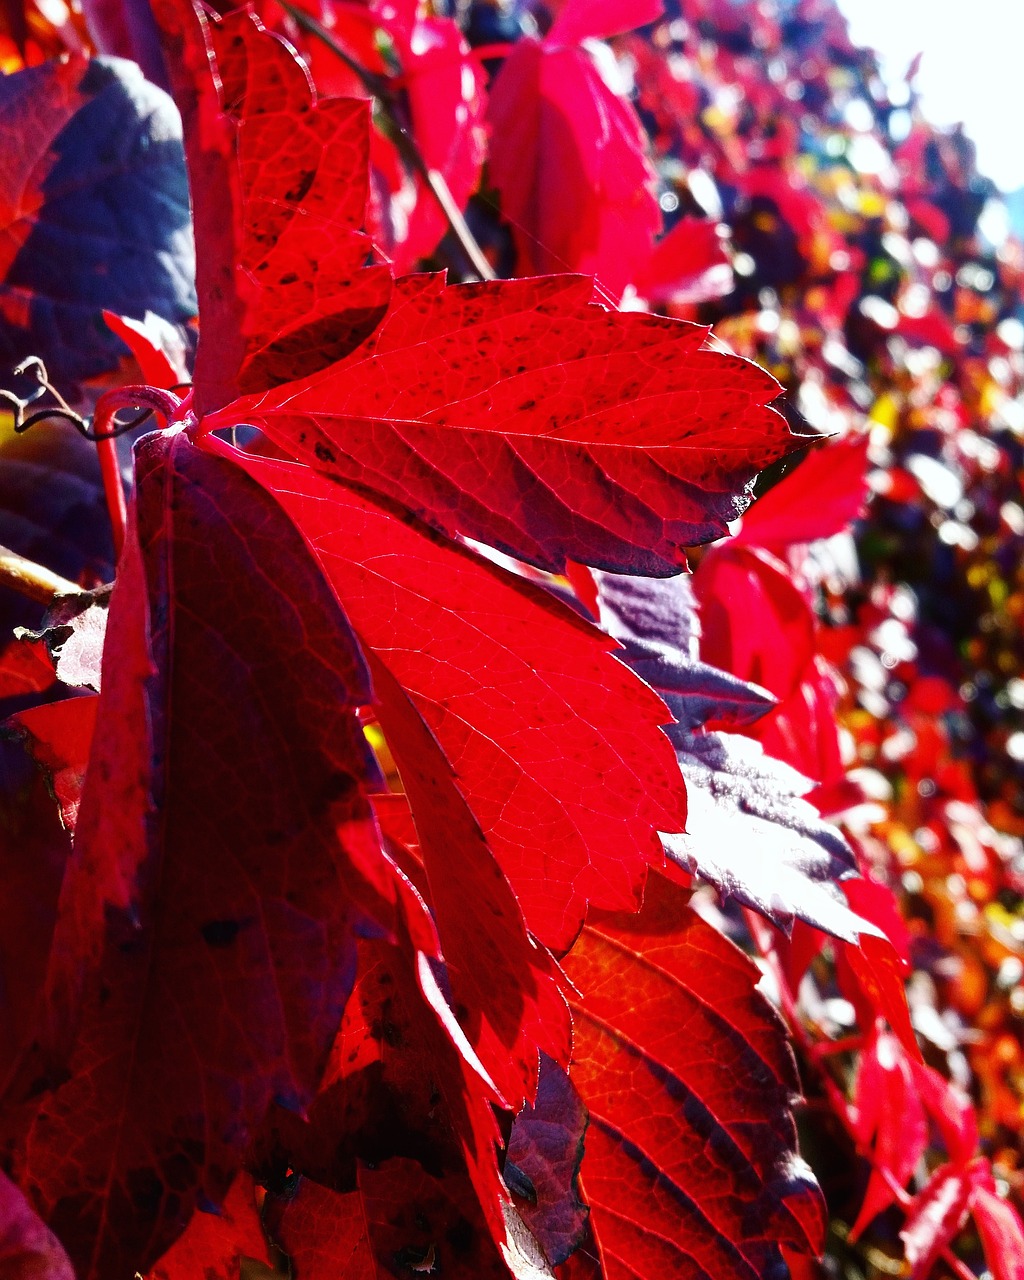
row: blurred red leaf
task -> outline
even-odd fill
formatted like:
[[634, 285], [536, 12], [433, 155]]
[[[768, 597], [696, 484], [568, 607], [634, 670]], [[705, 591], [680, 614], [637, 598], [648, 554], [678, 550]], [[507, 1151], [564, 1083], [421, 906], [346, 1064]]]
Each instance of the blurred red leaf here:
[[1022, 1280], [1024, 1276], [1024, 1224], [1015, 1208], [980, 1180], [974, 1190], [971, 1203], [971, 1212], [981, 1237], [987, 1264], [996, 1280]]
[[910, 1280], [926, 1280], [943, 1251], [949, 1246], [967, 1219], [975, 1180], [980, 1173], [988, 1168], [987, 1161], [980, 1159], [965, 1167], [946, 1164], [938, 1168], [907, 1209], [907, 1220], [900, 1234], [904, 1242], [906, 1262], [910, 1265]]
[[656, 176], [647, 157], [643, 129], [629, 101], [609, 88], [591, 53], [578, 44], [606, 19], [631, 26], [642, 17], [636, 6], [575, 4], [567, 6], [544, 41], [524, 40], [510, 53], [492, 87], [487, 116], [491, 127], [490, 175], [501, 196], [502, 211], [517, 245], [520, 275], [568, 271], [593, 273], [602, 287], [616, 299], [649, 256], [662, 219], [655, 194]]
[[876, 1030], [860, 1056], [854, 1091], [855, 1114], [854, 1132], [860, 1147], [871, 1152], [873, 1167], [859, 1214], [851, 1229], [851, 1238], [856, 1239], [872, 1219], [896, 1201], [897, 1193], [893, 1186], [905, 1187], [927, 1145], [927, 1124], [911, 1061], [899, 1040], [893, 1034]]
[[846, 529], [862, 512], [868, 493], [866, 478], [868, 437], [864, 435], [828, 443], [808, 454], [787, 476], [753, 504], [744, 517], [736, 539], [739, 544], [764, 547], [778, 553], [793, 544], [830, 537]]

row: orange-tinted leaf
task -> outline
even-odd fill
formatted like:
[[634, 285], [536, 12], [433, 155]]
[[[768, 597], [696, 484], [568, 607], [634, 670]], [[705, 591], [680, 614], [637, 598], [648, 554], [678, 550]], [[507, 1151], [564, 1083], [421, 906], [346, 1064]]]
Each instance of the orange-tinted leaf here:
[[806, 1253], [821, 1250], [825, 1208], [809, 1170], [797, 1157], [790, 1099], [797, 1087], [795, 1067], [780, 1020], [757, 989], [758, 969], [734, 946], [689, 910], [686, 893], [653, 874], [639, 916], [594, 913], [564, 967], [583, 996], [573, 1003], [575, 1026], [573, 1080], [591, 1115], [582, 1175], [608, 1277], [660, 1280], [663, 1276], [759, 1279], [777, 1262], [782, 1244]]

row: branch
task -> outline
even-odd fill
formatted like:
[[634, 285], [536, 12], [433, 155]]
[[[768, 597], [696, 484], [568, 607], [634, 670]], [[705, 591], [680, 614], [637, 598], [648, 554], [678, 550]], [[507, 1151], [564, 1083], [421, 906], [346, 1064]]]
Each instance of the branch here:
[[82, 593], [82, 588], [48, 569], [25, 558], [6, 547], [0, 546], [0, 585], [8, 587], [38, 603], [50, 605], [55, 595], [74, 595]]
[[386, 78], [369, 71], [354, 59], [316, 18], [286, 0], [281, 0], [281, 6], [301, 29], [321, 40], [359, 79], [363, 85], [378, 101], [393, 130], [397, 147], [404, 160], [422, 179], [438, 204], [460, 246], [482, 280], [494, 280], [496, 276], [469, 228], [442, 174], [428, 166], [414, 138], [401, 118], [390, 83]]

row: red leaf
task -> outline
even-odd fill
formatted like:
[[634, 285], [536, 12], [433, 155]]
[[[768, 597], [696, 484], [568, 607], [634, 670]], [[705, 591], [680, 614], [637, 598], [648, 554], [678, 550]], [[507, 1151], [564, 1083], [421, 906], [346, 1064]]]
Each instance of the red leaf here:
[[584, 1152], [584, 1138], [588, 1117], [567, 1073], [547, 1057], [542, 1061], [537, 1098], [517, 1115], [508, 1140], [503, 1178], [515, 1196], [519, 1213], [553, 1265], [563, 1263], [582, 1243], [589, 1213], [579, 1194], [579, 1171]]
[[737, 537], [738, 543], [781, 551], [793, 544], [830, 537], [844, 530], [862, 513], [867, 494], [866, 474], [868, 437], [864, 435], [828, 443], [808, 454], [793, 471], [754, 504], [745, 515]]
[[488, 1230], [496, 1241], [505, 1237], [502, 1207], [508, 1197], [499, 1176], [495, 1147], [499, 1134], [492, 1108], [498, 1094], [484, 1077], [439, 990], [433, 968], [423, 955], [376, 939], [359, 942], [359, 977], [332, 1051], [324, 1088], [309, 1109], [308, 1120], [276, 1107], [258, 1145], [261, 1162], [277, 1168], [290, 1168], [326, 1185], [354, 1189], [360, 1160], [379, 1164], [396, 1156], [415, 1159], [440, 1177], [470, 1178]]
[[256, 1188], [250, 1175], [241, 1171], [235, 1179], [219, 1213], [196, 1212], [184, 1233], [148, 1274], [146, 1280], [233, 1280], [238, 1280], [242, 1258], [248, 1258], [271, 1264], [255, 1196]]
[[0, 1032], [0, 1091], [6, 1092], [13, 1066], [38, 1031], [39, 1002], [45, 979], [60, 890], [71, 849], [68, 833], [62, 828], [57, 807], [47, 790], [43, 772], [32, 763], [21, 744], [0, 737], [0, 864], [3, 868], [4, 893], [0, 899]]
[[552, 599], [551, 595], [302, 468], [237, 454], [239, 463], [272, 491], [308, 539], [364, 645], [378, 656], [408, 693], [447, 756], [488, 843], [516, 893], [530, 932], [557, 952], [572, 944], [588, 903], [629, 910], [635, 907], [647, 862], [662, 863], [656, 831], [680, 830], [685, 817], [681, 780], [671, 748], [657, 726], [668, 718], [664, 705], [608, 654], [614, 643]]
[[996, 1280], [1024, 1280], [1024, 1225], [1014, 1206], [983, 1185], [977, 1185], [972, 1196], [971, 1211], [982, 1241], [986, 1262]]
[[692, 581], [700, 608], [701, 634], [701, 656], [713, 665], [767, 689], [779, 699], [787, 699], [797, 688], [815, 652], [814, 616], [783, 563], [761, 551], [730, 541], [707, 551]]
[[987, 1162], [981, 1159], [966, 1168], [946, 1164], [936, 1170], [926, 1185], [909, 1206], [905, 1225], [900, 1234], [905, 1246], [905, 1258], [910, 1267], [910, 1280], [926, 1280], [942, 1252], [949, 1246], [964, 1224], [968, 1214], [974, 1179], [981, 1167], [987, 1168]]
[[569, 277], [445, 287], [441, 276], [421, 276], [398, 282], [390, 311], [371, 339], [321, 373], [240, 401], [205, 420], [210, 431], [245, 421], [261, 427], [282, 448], [330, 476], [376, 490], [442, 529], [490, 543], [534, 564], [561, 571], [567, 558], [608, 568], [665, 575], [683, 564], [682, 546], [718, 536], [745, 505], [744, 487], [758, 469], [798, 444], [779, 415], [763, 406], [777, 391], [770, 376], [739, 359], [700, 349], [706, 332], [699, 327], [647, 315], [610, 313], [590, 304], [590, 281]]
[[412, 1160], [395, 1158], [375, 1167], [359, 1164], [357, 1190], [341, 1194], [304, 1179], [290, 1201], [276, 1200], [271, 1206], [270, 1226], [290, 1258], [294, 1273], [306, 1280], [388, 1280], [395, 1275], [437, 1274], [486, 1280], [510, 1280], [510, 1272], [489, 1236], [467, 1178], [435, 1178]]
[[502, 210], [516, 241], [520, 271], [525, 275], [577, 270], [595, 276], [600, 287], [616, 301], [651, 249], [662, 218], [654, 194], [655, 176], [645, 153], [643, 135], [632, 107], [608, 87], [588, 52], [576, 47], [549, 47], [525, 41], [510, 55], [493, 87], [488, 113], [492, 130], [491, 175], [502, 199]]
[[572, 5], [562, 12], [545, 41], [523, 40], [508, 57], [492, 87], [487, 117], [491, 126], [490, 177], [501, 195], [502, 214], [513, 230], [522, 275], [567, 271], [591, 272], [616, 300], [649, 254], [661, 221], [655, 174], [646, 155], [646, 138], [632, 105], [609, 88], [592, 56], [577, 43], [593, 33], [595, 26], [632, 26], [644, 17], [635, 4], [606, 3]]
[[[485, 153], [484, 117], [485, 99], [482, 73], [454, 20], [423, 16], [407, 26], [400, 21], [385, 21], [383, 25], [396, 41], [414, 137], [427, 168], [441, 174], [456, 205], [462, 210], [478, 185]], [[398, 271], [412, 270], [419, 258], [433, 250], [448, 229], [447, 218], [419, 173], [415, 174], [416, 198], [406, 233], [391, 250]]]
[[55, 681], [53, 666], [45, 647], [41, 641], [29, 639], [23, 634], [17, 638], [9, 641], [0, 653], [0, 699], [21, 698], [51, 689]]
[[71, 1264], [57, 1239], [32, 1210], [25, 1198], [10, 1180], [0, 1171], [0, 1272], [6, 1280], [76, 1280]]
[[456, 1013], [473, 1047], [510, 1110], [516, 1111], [536, 1093], [539, 1049], [567, 1067], [571, 1048], [571, 1028], [568, 1008], [558, 986], [558, 969], [551, 957], [529, 939], [519, 904], [461, 793], [442, 750], [387, 666], [370, 651], [370, 669], [376, 691], [378, 717], [397, 762], [413, 813]]
[[568, 0], [560, 8], [557, 16], [548, 33], [547, 41], [552, 44], [577, 44], [589, 38], [604, 38], [624, 33], [657, 20], [665, 10], [663, 0]]
[[640, 295], [658, 304], [671, 303], [678, 305], [705, 302], [729, 294], [735, 285], [732, 267], [716, 222], [684, 216], [656, 243], [648, 259], [639, 266], [633, 281]]
[[910, 938], [892, 891], [886, 886], [872, 880], [857, 878], [844, 882], [843, 889], [853, 910], [878, 928], [878, 935], [864, 932], [857, 943], [841, 943], [836, 955], [837, 977], [843, 994], [855, 1004], [862, 1027], [872, 1026], [878, 1017], [883, 1017], [896, 1034], [911, 1057], [921, 1060], [921, 1054], [912, 1025], [903, 983], [910, 970], [909, 949]]
[[47, 777], [51, 791], [59, 806], [62, 825], [67, 831], [74, 832], [96, 719], [98, 701], [97, 697], [87, 696], [33, 707], [12, 717], [7, 723], [24, 739], [27, 748]]
[[129, 348], [147, 385], [159, 388], [170, 388], [181, 382], [187, 381], [187, 370], [175, 366], [168, 355], [159, 344], [159, 331], [152, 322], [151, 316], [141, 321], [106, 310], [102, 314], [105, 323]]
[[637, 916], [594, 914], [564, 966], [583, 996], [573, 1003], [575, 1026], [573, 1080], [591, 1114], [582, 1175], [609, 1278], [656, 1280], [668, 1275], [760, 1279], [777, 1263], [780, 1244], [805, 1252], [821, 1251], [825, 1209], [811, 1175], [795, 1154], [795, 1128], [788, 1104], [797, 1087], [795, 1066], [780, 1020], [757, 990], [758, 969], [734, 946], [689, 910], [686, 894], [658, 875], [650, 877], [643, 911]]
[[851, 1238], [856, 1239], [873, 1218], [897, 1200], [886, 1174], [901, 1187], [906, 1185], [927, 1145], [927, 1125], [911, 1062], [899, 1041], [892, 1034], [876, 1032], [861, 1055], [854, 1092], [856, 1107], [855, 1135], [859, 1144], [872, 1152], [874, 1164], [860, 1212], [851, 1230]]
[[[369, 144], [368, 103], [340, 98], [317, 103], [306, 69], [282, 42], [263, 30], [255, 16], [241, 10], [211, 23], [186, 0], [162, 0], [156, 7], [184, 121], [197, 250], [197, 286], [203, 323], [195, 370], [195, 404], [200, 412], [222, 407], [243, 391], [256, 391], [332, 363], [372, 331], [386, 308], [392, 282], [387, 268], [361, 266], [371, 246], [362, 230], [367, 193]], [[210, 60], [215, 49], [218, 78], [213, 80]]]
[[273, 1096], [294, 1107], [307, 1104], [320, 1078], [351, 982], [354, 919], [362, 911], [388, 922], [387, 899], [396, 895], [361, 786], [369, 762], [353, 708], [371, 697], [358, 652], [312, 557], [273, 501], [237, 467], [194, 449], [183, 435], [149, 437], [139, 446], [133, 523], [112, 601], [97, 727], [50, 973], [50, 1028], [34, 1078], [58, 1071], [66, 1082], [39, 1100], [19, 1157], [29, 1184], [87, 1280], [147, 1267], [163, 1253], [191, 1216], [197, 1191], [215, 1203], [226, 1191], [243, 1147]]
[[971, 1099], [955, 1085], [943, 1077], [936, 1071], [914, 1058], [909, 1059], [916, 1089], [926, 1113], [941, 1135], [950, 1163], [965, 1165], [977, 1152], [979, 1138], [977, 1116]]

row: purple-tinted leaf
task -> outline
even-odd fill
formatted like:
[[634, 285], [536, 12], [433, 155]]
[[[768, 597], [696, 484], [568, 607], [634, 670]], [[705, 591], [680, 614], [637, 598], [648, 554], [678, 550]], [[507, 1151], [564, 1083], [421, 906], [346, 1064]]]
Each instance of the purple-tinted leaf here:
[[775, 699], [765, 690], [699, 660], [700, 626], [689, 578], [681, 575], [667, 579], [654, 579], [595, 571], [602, 627], [625, 646], [623, 657], [638, 675], [662, 694], [679, 724], [691, 730], [711, 720], [739, 726], [757, 719], [775, 705]]
[[43, 641], [50, 655], [57, 677], [66, 685], [99, 691], [103, 647], [111, 589], [108, 584], [94, 590], [80, 594], [58, 597], [46, 615], [42, 629], [37, 633], [27, 633], [27, 639]]
[[586, 1108], [566, 1073], [546, 1055], [542, 1055], [538, 1089], [534, 1105], [527, 1104], [515, 1119], [508, 1142], [503, 1178], [516, 1198], [518, 1212], [543, 1249], [551, 1265], [563, 1263], [580, 1243], [586, 1228], [588, 1211], [579, 1194], [578, 1177], [584, 1149], [584, 1135], [588, 1120]]
[[5, 122], [5, 162], [0, 180], [0, 317], [0, 369], [34, 353], [46, 359], [51, 378], [78, 380], [114, 367], [125, 350], [102, 320], [103, 308], [142, 318], [148, 309], [173, 322], [183, 321], [195, 314], [194, 259], [180, 122], [169, 96], [144, 80], [137, 66], [121, 59], [72, 57], [0, 78], [0, 108]]
[[663, 843], [672, 860], [716, 886], [723, 897], [735, 897], [788, 932], [795, 918], [849, 941], [863, 932], [878, 932], [849, 909], [835, 881], [856, 873], [854, 856], [839, 831], [821, 819], [813, 806], [801, 798], [813, 785], [790, 767], [764, 755], [759, 743], [738, 735], [719, 733], [690, 733], [680, 726], [669, 729], [687, 786], [689, 806], [686, 834], [663, 836]]

